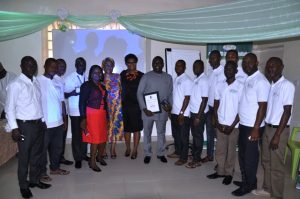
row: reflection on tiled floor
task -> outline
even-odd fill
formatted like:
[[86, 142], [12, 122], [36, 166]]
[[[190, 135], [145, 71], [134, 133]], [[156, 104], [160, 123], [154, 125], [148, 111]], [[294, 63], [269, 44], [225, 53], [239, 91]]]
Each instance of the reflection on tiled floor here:
[[[183, 166], [179, 167], [174, 165], [175, 159], [169, 159], [167, 164], [159, 162], [154, 152], [152, 159], [149, 165], [143, 164], [142, 145], [136, 160], [124, 157], [124, 144], [120, 143], [117, 147], [118, 157], [114, 160], [109, 158], [107, 161], [108, 166], [101, 168], [103, 172], [97, 173], [88, 168], [87, 162], [83, 162], [83, 169], [74, 169], [74, 165], [70, 166], [62, 165], [62, 168], [72, 171], [69, 176], [51, 176], [53, 179], [51, 188], [47, 190], [41, 190], [37, 188], [31, 189], [35, 198], [42, 199], [124, 199], [188, 199], [192, 198], [199, 199], [227, 199], [236, 198], [230, 193], [238, 187], [232, 184], [227, 186], [222, 184], [222, 179], [210, 180], [205, 176], [214, 172], [215, 162], [209, 162], [195, 169], [188, 169]], [[14, 158], [0, 168], [0, 199], [14, 199], [21, 198], [18, 185], [17, 176], [17, 159]], [[286, 169], [287, 171], [285, 193], [285, 198], [290, 199], [300, 199], [300, 191], [295, 189], [295, 183], [290, 180], [289, 174], [290, 168], [288, 163]], [[240, 180], [239, 168], [237, 162], [234, 180]], [[260, 166], [258, 174], [259, 186], [261, 186], [262, 180], [262, 171]], [[253, 195], [251, 193], [241, 198], [249, 199], [262, 198]], [[69, 143], [67, 146], [67, 158], [72, 159]]]

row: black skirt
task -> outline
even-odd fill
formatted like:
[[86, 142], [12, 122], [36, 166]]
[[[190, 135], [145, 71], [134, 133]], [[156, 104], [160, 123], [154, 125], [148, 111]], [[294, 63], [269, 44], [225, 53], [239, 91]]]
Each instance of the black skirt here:
[[140, 106], [123, 106], [122, 108], [123, 116], [124, 132], [129, 132], [133, 133], [139, 131], [141, 131], [143, 128], [143, 122], [141, 116], [141, 111], [139, 107]]

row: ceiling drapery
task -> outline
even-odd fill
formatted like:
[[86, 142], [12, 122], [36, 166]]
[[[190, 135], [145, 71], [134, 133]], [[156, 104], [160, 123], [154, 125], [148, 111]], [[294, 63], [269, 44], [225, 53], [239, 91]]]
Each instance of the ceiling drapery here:
[[[145, 14], [118, 17], [117, 21], [123, 25], [127, 30], [147, 38], [169, 42], [182, 43], [215, 43], [234, 42], [257, 41], [280, 39], [300, 36], [300, 0], [243, 0], [230, 3], [207, 7], [159, 13]], [[54, 15], [42, 15], [0, 11], [0, 41], [3, 41], [24, 36], [40, 30], [41, 30], [60, 18]], [[115, 21], [108, 16], [68, 16], [65, 20], [84, 28], [97, 28]]]

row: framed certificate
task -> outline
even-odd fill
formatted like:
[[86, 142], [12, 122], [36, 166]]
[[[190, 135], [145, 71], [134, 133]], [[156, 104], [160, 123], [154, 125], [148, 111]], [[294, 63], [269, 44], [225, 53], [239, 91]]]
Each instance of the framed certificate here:
[[150, 93], [144, 94], [144, 99], [146, 106], [146, 108], [150, 111], [154, 113], [160, 113], [161, 111], [161, 109], [159, 97], [159, 93], [157, 92], [154, 92]]

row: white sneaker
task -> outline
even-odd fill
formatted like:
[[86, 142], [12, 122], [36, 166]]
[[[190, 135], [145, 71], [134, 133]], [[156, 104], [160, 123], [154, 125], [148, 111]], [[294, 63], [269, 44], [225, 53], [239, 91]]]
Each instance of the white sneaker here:
[[296, 189], [300, 190], [300, 181], [298, 181], [296, 185]]
[[259, 190], [255, 189], [257, 190], [253, 190], [251, 193], [258, 196], [269, 197], [271, 197], [271, 194], [268, 192], [262, 189], [263, 190]]

